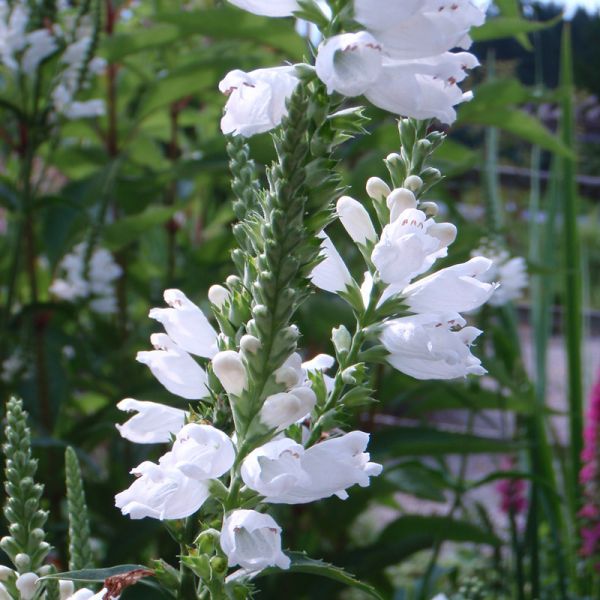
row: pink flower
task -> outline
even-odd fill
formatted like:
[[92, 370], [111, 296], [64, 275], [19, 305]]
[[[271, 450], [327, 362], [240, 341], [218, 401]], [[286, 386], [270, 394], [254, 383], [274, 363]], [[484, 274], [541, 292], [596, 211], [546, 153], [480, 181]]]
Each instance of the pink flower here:
[[[501, 497], [500, 504], [501, 510], [507, 514], [514, 516], [521, 514], [526, 511], [527, 505], [526, 493], [527, 487], [526, 482], [522, 479], [506, 479], [500, 481], [495, 488]], [[515, 466], [515, 460], [511, 457], [505, 457], [502, 461], [501, 468], [507, 471], [514, 470]]]

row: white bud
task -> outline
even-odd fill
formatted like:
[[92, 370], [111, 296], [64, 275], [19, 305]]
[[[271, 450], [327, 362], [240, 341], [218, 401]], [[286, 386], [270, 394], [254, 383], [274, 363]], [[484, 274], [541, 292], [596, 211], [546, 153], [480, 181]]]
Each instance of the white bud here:
[[69, 600], [73, 595], [75, 590], [73, 581], [67, 580], [59, 580], [59, 591], [61, 600]]
[[251, 354], [255, 354], [260, 349], [262, 345], [259, 339], [254, 336], [250, 335], [243, 335], [240, 341], [240, 346], [243, 351]]
[[267, 426], [281, 431], [303, 418], [312, 411], [316, 403], [316, 394], [308, 387], [300, 387], [288, 392], [283, 392], [269, 396], [265, 401], [261, 410], [260, 417], [261, 421]]
[[229, 287], [234, 288], [238, 287], [241, 283], [241, 279], [237, 276], [235, 275], [231, 275], [226, 278], [226, 282]]
[[397, 153], [391, 153], [385, 158], [386, 162], [393, 162], [402, 161], [402, 157]]
[[239, 353], [232, 351], [224, 351], [218, 353], [212, 360], [213, 371], [221, 383], [228, 394], [240, 396], [247, 387], [247, 376], [245, 367]]
[[413, 192], [406, 188], [396, 188], [389, 195], [386, 202], [390, 212], [390, 221], [393, 222], [407, 209], [415, 209], [417, 206], [417, 201]]
[[14, 561], [15, 565], [19, 571], [24, 571], [30, 567], [30, 558], [27, 554], [23, 553], [18, 553], [15, 557]]
[[21, 597], [21, 600], [31, 600], [35, 596], [37, 589], [37, 583], [39, 579], [38, 575], [32, 572], [28, 572], [19, 576], [16, 581], [16, 587], [20, 593]]
[[415, 175], [410, 175], [412, 176], [407, 177], [404, 182], [404, 186], [410, 190], [416, 193], [420, 191], [423, 186], [423, 180], [419, 176]]
[[3, 565], [0, 565], [0, 581], [7, 581], [14, 573], [13, 569]]
[[276, 382], [283, 385], [288, 389], [292, 388], [300, 384], [304, 376], [304, 373], [302, 367], [302, 359], [298, 353], [292, 353], [286, 360], [281, 367], [274, 372]]
[[353, 241], [358, 244], [364, 245], [369, 241], [377, 241], [377, 236], [368, 213], [361, 203], [352, 198], [347, 196], [343, 196], [338, 200], [336, 208], [338, 216], [342, 224]]
[[434, 218], [439, 212], [439, 208], [436, 203], [431, 201], [421, 202], [418, 207], [429, 216]]
[[41, 576], [49, 575], [51, 573], [53, 569], [51, 565], [42, 565], [37, 571], [37, 573]]
[[208, 293], [208, 297], [210, 302], [218, 308], [222, 308], [224, 304], [228, 301], [230, 297], [230, 293], [227, 289], [220, 285], [214, 285], [209, 288]]
[[12, 596], [9, 593], [5, 586], [1, 583], [0, 584], [0, 600], [12, 600]]
[[366, 190], [369, 197], [376, 201], [381, 201], [387, 198], [391, 191], [389, 187], [386, 182], [381, 179], [377, 177], [371, 177], [367, 182], [366, 186]]

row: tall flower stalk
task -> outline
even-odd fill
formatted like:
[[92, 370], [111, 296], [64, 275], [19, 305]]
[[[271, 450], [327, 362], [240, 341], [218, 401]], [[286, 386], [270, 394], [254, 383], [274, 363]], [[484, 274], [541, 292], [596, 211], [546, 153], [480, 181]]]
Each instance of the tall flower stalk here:
[[[137, 357], [170, 392], [191, 402], [187, 410], [127, 398], [118, 407], [135, 415], [118, 429], [124, 437], [137, 443], [172, 443], [157, 463], [146, 461], [131, 471], [138, 478], [116, 497], [116, 506], [133, 519], [152, 518], [164, 521], [180, 545], [181, 564], [176, 581], [163, 581], [180, 599], [249, 597], [255, 577], [266, 568], [303, 569], [310, 558], [282, 549], [286, 534], [267, 511], [272, 504], [304, 504], [335, 496], [345, 500], [354, 484], [364, 487], [383, 470], [366, 452], [370, 435], [360, 431], [342, 431], [343, 413], [371, 400], [368, 371], [372, 363], [383, 362], [419, 379], [450, 379], [486, 373], [468, 347], [483, 332], [468, 326], [460, 313], [478, 308], [491, 297], [497, 286], [481, 279], [492, 263], [481, 257], [425, 275], [445, 255], [458, 233], [452, 224], [435, 222], [438, 207], [424, 196], [443, 176], [427, 162], [445, 135], [428, 129], [428, 122], [405, 118], [399, 121], [401, 150], [386, 157], [391, 183], [373, 178], [367, 183], [370, 206], [343, 194], [333, 152], [340, 143], [364, 132], [365, 119], [361, 107], [346, 108], [343, 78], [364, 67], [361, 57], [375, 50], [375, 60], [383, 60], [380, 49], [324, 39], [317, 68], [301, 65], [228, 73], [219, 88], [229, 96], [221, 129], [234, 135], [229, 141], [236, 222], [233, 231], [239, 246], [231, 253], [237, 274], [210, 288], [208, 295], [218, 331], [201, 309], [180, 290], [165, 291], [166, 308], [153, 308], [149, 315], [165, 328], [150, 337], [154, 350], [140, 352]], [[322, 354], [307, 361], [299, 347], [301, 333], [293, 320], [297, 310], [316, 287], [340, 296], [356, 313], [356, 330], [351, 334], [343, 325], [332, 330], [334, 356]], [[263, 187], [242, 138], [271, 130], [277, 159], [266, 171], [267, 185]], [[365, 259], [362, 280], [356, 280], [325, 230], [338, 219]], [[335, 3], [324, 33], [353, 26], [347, 6]], [[452, 115], [457, 78], [452, 78], [450, 95], [440, 95], [441, 110], [421, 108], [419, 115]], [[271, 3], [244, 2], [245, 9], [274, 16], [286, 16], [298, 8], [294, 1], [274, 15]], [[350, 72], [336, 71], [337, 59], [350, 61]], [[471, 23], [469, 18], [457, 27], [463, 38]], [[397, 19], [419, 17], [415, 14], [389, 15]], [[331, 573], [313, 560], [313, 570]], [[445, 42], [451, 47], [458, 41], [453, 34]], [[437, 19], [425, 7], [424, 19]], [[412, 62], [405, 82], [415, 74]], [[365, 4], [356, 2], [357, 17]], [[378, 594], [363, 583], [361, 589]]]

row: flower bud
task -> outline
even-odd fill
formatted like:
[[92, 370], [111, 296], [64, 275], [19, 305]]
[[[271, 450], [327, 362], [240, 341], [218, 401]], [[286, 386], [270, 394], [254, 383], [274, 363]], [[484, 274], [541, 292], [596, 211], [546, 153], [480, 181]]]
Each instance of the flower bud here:
[[0, 565], [0, 581], [7, 581], [14, 573], [13, 569], [3, 565]]
[[340, 325], [340, 327], [332, 329], [332, 341], [336, 350], [338, 354], [342, 354], [347, 353], [350, 349], [352, 341], [351, 335], [347, 329], [344, 325]]
[[12, 596], [9, 593], [5, 586], [1, 583], [0, 584], [0, 600], [12, 600]]
[[261, 410], [260, 417], [261, 421], [269, 427], [281, 431], [303, 418], [311, 412], [316, 403], [316, 396], [310, 387], [297, 387], [290, 392], [286, 392], [270, 395], [265, 401]]
[[31, 600], [35, 596], [37, 589], [37, 583], [39, 579], [38, 575], [32, 572], [28, 572], [19, 576], [16, 581], [16, 586], [21, 596], [21, 600]]
[[228, 567], [227, 560], [219, 556], [215, 556], [210, 559], [210, 566], [213, 572], [219, 576], [223, 576], [227, 571]]
[[241, 279], [237, 276], [235, 275], [231, 275], [226, 278], [226, 283], [230, 288], [235, 289], [241, 287], [242, 283]]
[[247, 353], [254, 354], [260, 349], [262, 344], [259, 339], [254, 336], [250, 335], [243, 335], [240, 341], [240, 346], [243, 351]]
[[247, 387], [247, 376], [245, 367], [239, 353], [232, 351], [224, 351], [218, 353], [212, 360], [212, 366], [215, 374], [228, 394], [240, 396]]
[[391, 191], [389, 187], [386, 182], [381, 179], [377, 177], [371, 177], [367, 182], [366, 186], [366, 190], [369, 197], [376, 201], [380, 201], [385, 200]]
[[47, 565], [42, 565], [37, 571], [37, 572], [40, 576], [40, 577], [48, 575], [52, 573], [53, 569], [52, 565], [46, 564]]
[[439, 208], [437, 204], [431, 201], [421, 202], [419, 205], [419, 209], [426, 213], [430, 217], [435, 217], [439, 212]]
[[274, 372], [276, 382], [283, 385], [288, 389], [296, 386], [301, 383], [304, 374], [302, 368], [302, 359], [298, 353], [294, 353], [288, 357], [281, 367]]
[[19, 571], [24, 571], [30, 567], [30, 558], [27, 554], [23, 553], [18, 553], [15, 557], [14, 561], [15, 565]]
[[73, 595], [75, 591], [73, 581], [67, 580], [59, 580], [59, 591], [61, 600], [65, 599], [66, 600], [70, 599]]
[[230, 297], [230, 293], [227, 289], [220, 285], [214, 285], [209, 288], [208, 293], [208, 297], [210, 302], [218, 308], [222, 308], [224, 304], [228, 301]]
[[407, 209], [415, 209], [417, 206], [417, 201], [413, 192], [406, 188], [397, 188], [392, 191], [388, 197], [386, 202], [390, 212], [390, 221], [393, 222]]
[[353, 241], [358, 244], [364, 245], [369, 241], [377, 241], [377, 236], [369, 215], [363, 205], [354, 199], [348, 196], [343, 196], [338, 200], [336, 208], [338, 216], [342, 224]]
[[404, 180], [404, 186], [410, 190], [415, 193], [419, 192], [423, 186], [423, 180], [419, 176], [415, 175], [411, 175]]

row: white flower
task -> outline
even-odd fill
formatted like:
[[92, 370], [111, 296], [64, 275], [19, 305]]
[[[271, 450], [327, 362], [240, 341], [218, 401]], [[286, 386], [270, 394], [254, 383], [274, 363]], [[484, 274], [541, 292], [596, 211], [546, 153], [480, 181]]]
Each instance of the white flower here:
[[156, 320], [162, 324], [170, 338], [182, 349], [192, 354], [211, 359], [217, 352], [217, 333], [201, 310], [178, 289], [169, 289], [164, 292], [165, 302], [172, 308], [155, 308], [150, 311], [149, 317]]
[[251, 510], [236, 510], [226, 517], [223, 523], [220, 539], [221, 549], [227, 554], [229, 567], [238, 565], [249, 571], [257, 572], [271, 566], [276, 566], [282, 569], [288, 569], [290, 565], [290, 559], [281, 551], [281, 529], [271, 516]]
[[309, 360], [302, 363], [302, 369], [307, 373], [312, 373], [320, 371], [325, 371], [329, 369], [334, 365], [335, 361], [334, 357], [322, 353], [317, 355], [313, 358]]
[[[413, 278], [429, 269], [437, 258], [445, 256], [447, 252], [447, 246], [453, 242], [456, 236], [456, 228], [450, 224], [436, 224], [432, 219], [428, 219], [425, 213], [415, 208], [408, 208], [402, 212], [398, 218], [384, 228], [381, 239], [374, 248], [372, 255], [372, 261], [377, 268], [382, 279], [385, 283], [406, 286]], [[388, 200], [395, 198], [392, 193]]]
[[356, 33], [348, 33], [335, 36], [322, 43], [319, 48], [315, 66], [318, 77], [326, 84], [328, 93], [336, 92], [349, 97], [360, 96], [377, 81], [381, 74], [383, 65], [382, 58], [382, 47], [374, 37], [366, 31]]
[[267, 397], [261, 409], [260, 416], [261, 421], [270, 428], [274, 428], [278, 431], [282, 431], [294, 423], [304, 419], [312, 410], [316, 403], [316, 394], [308, 387], [298, 387], [288, 392], [278, 393]]
[[472, 254], [477, 255], [483, 254], [492, 261], [492, 266], [488, 271], [480, 276], [481, 280], [488, 283], [495, 282], [499, 284], [489, 301], [489, 304], [495, 306], [502, 306], [521, 297], [528, 284], [527, 266], [524, 257], [513, 257], [512, 259], [507, 251], [493, 248], [488, 250], [484, 249], [478, 249]]
[[377, 240], [377, 235], [374, 228], [369, 214], [361, 203], [348, 196], [343, 196], [338, 201], [336, 207], [336, 211], [340, 221], [353, 241], [358, 244], [364, 245], [369, 241], [373, 242]]
[[356, 431], [319, 443], [306, 450], [301, 446], [286, 438], [270, 442], [250, 453], [243, 463], [242, 476], [247, 486], [266, 496], [266, 501], [272, 503], [295, 504], [308, 503], [335, 495], [343, 499], [348, 497], [346, 489], [356, 484], [365, 487], [369, 485], [370, 477], [379, 475], [382, 469], [381, 465], [369, 462], [369, 454], [364, 452], [369, 442], [369, 435], [359, 431]]
[[283, 17], [292, 16], [293, 12], [299, 10], [299, 6], [297, 0], [229, 0], [229, 2], [249, 12], [260, 15], [272, 17]]
[[213, 370], [226, 392], [239, 397], [247, 388], [248, 383], [246, 369], [239, 353], [229, 350], [220, 352], [212, 359], [212, 364]]
[[28, 572], [20, 575], [16, 580], [15, 584], [18, 591], [19, 591], [21, 600], [31, 600], [35, 596], [38, 589], [37, 585], [39, 577], [36, 573]]
[[364, 26], [372, 30], [385, 30], [392, 24], [403, 21], [412, 16], [423, 6], [425, 0], [403, 0], [400, 2], [390, 2], [390, 0], [354, 0], [354, 6], [355, 20]]
[[482, 332], [474, 327], [465, 327], [465, 320], [457, 314], [420, 314], [387, 321], [381, 335], [381, 342], [391, 354], [386, 359], [393, 367], [406, 374], [417, 379], [452, 379], [464, 377], [470, 374], [481, 375], [486, 373], [479, 359], [471, 354], [469, 347]]
[[476, 257], [466, 262], [443, 269], [416, 282], [411, 284], [402, 291], [406, 303], [411, 311], [418, 313], [437, 313], [454, 312], [458, 313], [473, 310], [480, 307], [484, 303], [488, 301], [497, 286], [493, 284], [483, 282], [478, 278], [489, 269], [492, 263], [488, 259], [481, 257]]
[[42, 61], [47, 58], [57, 50], [57, 43], [54, 37], [50, 31], [46, 29], [39, 29], [26, 34], [26, 41], [27, 47], [22, 58], [22, 68], [25, 73], [29, 75], [33, 74], [37, 69]]
[[[27, 3], [21, 2], [8, 3], [4, 1], [0, 6], [0, 57], [4, 65], [13, 71], [18, 69], [18, 64], [15, 58], [15, 54], [23, 49], [27, 40], [25, 32], [28, 24], [29, 14]], [[10, 15], [8, 13], [11, 8]]]
[[0, 583], [0, 600], [13, 600], [7, 589], [4, 584]]
[[349, 271], [342, 258], [327, 234], [323, 232], [318, 236], [323, 239], [321, 246], [321, 255], [323, 259], [313, 270], [310, 276], [311, 281], [316, 287], [332, 293], [344, 292], [347, 288], [351, 286], [353, 281]]
[[116, 405], [120, 410], [137, 413], [125, 423], [116, 425], [122, 437], [130, 441], [141, 444], [156, 443], [165, 443], [170, 441], [171, 436], [179, 432], [184, 425], [187, 412], [157, 403], [126, 398]]
[[230, 469], [235, 459], [235, 451], [232, 441], [226, 434], [212, 426], [191, 423], [184, 426], [177, 435], [172, 451], [174, 465], [187, 476], [199, 480], [214, 479], [220, 477]]
[[105, 596], [107, 591], [105, 587], [97, 594], [90, 590], [86, 588], [82, 588], [70, 596], [69, 596], [64, 600], [105, 600]]
[[[367, 17], [367, 4], [372, 4], [372, 0], [355, 0], [356, 4], [363, 5], [366, 10], [359, 10], [357, 5], [358, 20], [364, 25], [369, 27], [377, 38], [394, 58], [409, 59], [435, 56], [455, 48], [468, 49], [472, 43], [468, 33], [471, 28], [482, 25], [485, 20], [485, 13], [473, 4], [471, 0], [426, 0], [421, 2], [419, 7], [415, 6], [414, 0], [400, 3], [387, 3], [388, 10], [373, 10], [373, 6]], [[395, 4], [407, 5], [405, 12], [393, 6]], [[378, 19], [379, 23], [372, 22], [373, 19]], [[376, 0], [381, 4], [386, 0]]]
[[158, 464], [146, 461], [130, 472], [138, 477], [128, 489], [116, 495], [115, 500], [116, 505], [124, 515], [128, 515], [133, 519], [141, 519], [147, 517], [163, 520], [168, 520], [184, 518], [193, 514], [199, 509], [209, 496], [207, 480], [199, 480], [188, 477], [175, 465], [175, 455], [170, 451], [160, 459]]
[[219, 84], [220, 91], [229, 96], [221, 123], [221, 128], [224, 134], [233, 134], [248, 137], [271, 130], [280, 125], [287, 112], [286, 101], [291, 96], [299, 81], [294, 74], [294, 67], [278, 67], [267, 69], [260, 69], [248, 73], [238, 70], [231, 71]]
[[303, 446], [288, 438], [284, 438], [271, 441], [254, 450], [244, 459], [241, 469], [242, 480], [251, 489], [266, 497], [267, 502], [271, 502], [271, 498], [285, 498], [289, 490], [294, 490], [301, 487], [310, 485], [310, 478], [303, 468], [301, 460], [305, 451]]
[[473, 68], [479, 64], [475, 56], [467, 52], [457, 53], [448, 52], [437, 56], [422, 59], [406, 60], [384, 59], [381, 75], [364, 93], [368, 100], [376, 106], [390, 112], [418, 119], [438, 118], [443, 123], [451, 124], [456, 118], [455, 106], [460, 103], [471, 100], [473, 95], [469, 92], [463, 93], [458, 85], [467, 75], [467, 69]]
[[292, 353], [278, 369], [274, 373], [276, 383], [284, 385], [287, 390], [303, 383], [305, 376], [302, 366], [302, 359], [298, 353]]
[[180, 348], [165, 334], [153, 334], [150, 339], [156, 350], [138, 352], [136, 360], [141, 363], [147, 365], [158, 380], [167, 390], [174, 394], [189, 400], [198, 400], [208, 395], [207, 380], [207, 374], [189, 354]]

